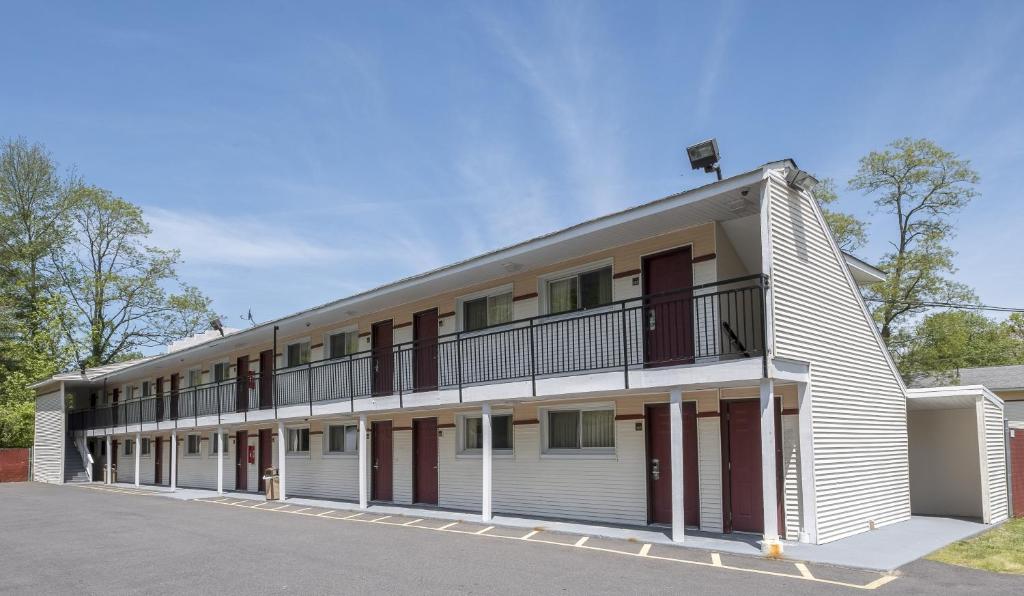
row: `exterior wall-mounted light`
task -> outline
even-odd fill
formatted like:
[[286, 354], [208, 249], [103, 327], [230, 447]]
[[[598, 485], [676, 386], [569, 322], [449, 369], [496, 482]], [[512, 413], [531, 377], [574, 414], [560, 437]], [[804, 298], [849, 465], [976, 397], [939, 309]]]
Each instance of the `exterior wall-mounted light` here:
[[789, 186], [795, 189], [811, 193], [818, 183], [817, 179], [806, 171], [794, 168], [791, 168], [787, 173], [786, 179]]
[[693, 169], [703, 169], [706, 173], [716, 172], [718, 180], [722, 180], [721, 170], [719, 166], [720, 156], [716, 138], [713, 138], [690, 146], [686, 150], [690, 164]]

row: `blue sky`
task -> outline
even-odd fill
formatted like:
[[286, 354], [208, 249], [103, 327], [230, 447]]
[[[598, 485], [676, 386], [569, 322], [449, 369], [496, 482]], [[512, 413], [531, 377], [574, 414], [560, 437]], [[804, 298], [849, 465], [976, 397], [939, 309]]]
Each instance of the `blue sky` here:
[[[982, 177], [981, 197], [957, 218], [960, 276], [987, 303], [1024, 307], [1020, 264], [1002, 260], [1017, 252], [1024, 223], [1019, 195], [1024, 175], [1024, 2], [752, 2], [566, 2], [186, 3], [20, 3], [6, 7], [0, 45], [0, 137], [21, 136], [44, 143], [62, 165], [144, 207], [155, 230], [152, 242], [183, 250], [182, 276], [208, 294], [233, 327], [249, 307], [258, 321], [269, 319], [598, 215], [705, 183], [709, 175], [689, 170], [682, 150], [689, 142], [717, 136], [727, 176], [782, 157], [846, 184], [862, 155], [900, 136], [926, 136], [972, 160]], [[875, 221], [864, 258], [877, 258], [894, 231], [889, 217], [872, 213], [870, 199], [846, 190], [840, 206]]]

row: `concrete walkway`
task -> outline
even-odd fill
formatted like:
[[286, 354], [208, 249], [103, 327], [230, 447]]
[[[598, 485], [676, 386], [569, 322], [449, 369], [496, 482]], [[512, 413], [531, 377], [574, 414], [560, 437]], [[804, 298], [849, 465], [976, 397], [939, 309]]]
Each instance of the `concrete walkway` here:
[[[890, 571], [916, 560], [952, 542], [970, 537], [993, 527], [978, 522], [949, 518], [915, 516], [910, 520], [823, 545], [784, 542], [784, 558], [791, 560], [881, 571]], [[571, 521], [495, 515], [490, 524], [499, 527], [522, 528], [542, 528], [546, 531], [657, 544], [682, 546], [718, 552], [761, 557], [757, 535], [739, 534], [717, 534], [688, 530], [683, 544], [673, 543], [666, 532], [657, 528], [592, 524]], [[480, 514], [461, 511], [371, 503], [364, 511], [371, 514], [411, 516], [421, 518], [480, 523]], [[180, 488], [172, 493], [168, 487], [143, 485], [140, 490], [179, 500], [209, 499], [218, 495], [215, 490]], [[352, 502], [295, 497], [286, 499], [287, 504], [326, 508], [338, 511], [360, 511], [357, 503]], [[261, 494], [225, 491], [224, 495], [239, 499], [266, 501]], [[134, 485], [118, 483], [116, 488], [135, 489]]]

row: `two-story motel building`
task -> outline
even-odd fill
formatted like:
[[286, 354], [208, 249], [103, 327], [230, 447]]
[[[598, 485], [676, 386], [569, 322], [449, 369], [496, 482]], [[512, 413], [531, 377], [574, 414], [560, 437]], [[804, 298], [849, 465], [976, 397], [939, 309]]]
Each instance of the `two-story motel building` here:
[[100, 480], [112, 467], [122, 482], [254, 492], [263, 490], [263, 469], [278, 468], [282, 495], [476, 511], [487, 521], [494, 513], [640, 526], [665, 524], [679, 541], [687, 530], [758, 533], [769, 547], [784, 539], [823, 543], [910, 518], [905, 390], [856, 288], [878, 272], [838, 250], [811, 195], [794, 184], [795, 162], [785, 160], [247, 329], [129, 364], [58, 376], [37, 385], [36, 479], [63, 482], [66, 459], [93, 462], [87, 476]]

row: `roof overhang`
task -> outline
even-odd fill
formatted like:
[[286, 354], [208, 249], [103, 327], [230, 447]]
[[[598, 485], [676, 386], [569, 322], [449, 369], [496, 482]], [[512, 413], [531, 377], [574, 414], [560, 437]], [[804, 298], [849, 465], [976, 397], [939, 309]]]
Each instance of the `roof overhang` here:
[[971, 385], [969, 386], [951, 386], [928, 388], [916, 388], [907, 390], [907, 406], [909, 411], [965, 409], [975, 407], [979, 400], [987, 400], [993, 403], [1002, 411], [1004, 407], [1004, 401], [983, 385]]
[[848, 267], [855, 282], [860, 286], [866, 286], [885, 281], [886, 277], [885, 272], [843, 250], [843, 257]]

